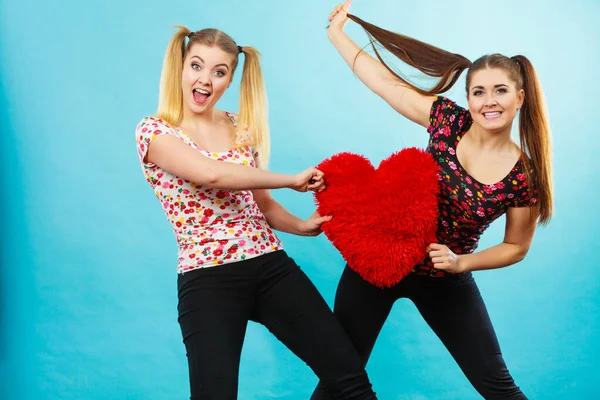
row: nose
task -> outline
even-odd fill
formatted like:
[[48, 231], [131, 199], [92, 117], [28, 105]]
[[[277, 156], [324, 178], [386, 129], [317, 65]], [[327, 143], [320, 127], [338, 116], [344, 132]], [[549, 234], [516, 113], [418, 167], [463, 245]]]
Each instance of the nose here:
[[209, 85], [210, 83], [210, 71], [203, 70], [198, 73], [198, 79], [197, 77], [198, 83], [199, 83], [203, 85]]
[[485, 106], [490, 108], [495, 106], [497, 105], [497, 101], [493, 96], [489, 95], [487, 95], [485, 101]]

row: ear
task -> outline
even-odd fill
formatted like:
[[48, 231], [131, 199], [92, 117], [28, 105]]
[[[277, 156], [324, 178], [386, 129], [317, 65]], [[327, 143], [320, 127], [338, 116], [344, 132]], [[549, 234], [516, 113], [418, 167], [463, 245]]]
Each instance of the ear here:
[[525, 93], [523, 89], [520, 89], [517, 95], [518, 103], [518, 109], [521, 109], [523, 105], [525, 98]]

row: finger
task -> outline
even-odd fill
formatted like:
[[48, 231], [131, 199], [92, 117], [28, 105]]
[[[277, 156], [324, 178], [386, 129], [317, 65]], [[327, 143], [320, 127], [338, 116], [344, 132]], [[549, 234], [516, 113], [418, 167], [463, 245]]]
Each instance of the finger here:
[[315, 223], [319, 226], [320, 226], [324, 223], [329, 221], [333, 218], [330, 216], [322, 216], [324, 217], [319, 217], [315, 219]]
[[449, 267], [449, 263], [445, 262], [437, 262], [439, 263], [434, 263], [434, 265], [433, 265], [435, 269], [443, 270], [447, 270]]
[[336, 15], [343, 9], [344, 5], [345, 4], [339, 4], [339, 5], [335, 7], [330, 16], [330, 20], [334, 18], [335, 18]]
[[312, 186], [316, 187], [320, 187], [321, 186], [325, 183], [323, 179], [313, 178], [311, 178], [307, 183]]
[[334, 18], [337, 13], [342, 9], [342, 5], [337, 5], [332, 11], [329, 17], [330, 19], [330, 20]]
[[309, 183], [308, 188], [310, 190], [317, 189], [324, 185], [324, 181], [322, 180], [316, 180], [312, 179], [307, 183]]
[[443, 262], [446, 260], [442, 257], [438, 256], [434, 256], [430, 257], [431, 260], [434, 264]]
[[321, 186], [325, 185], [325, 184], [324, 180], [315, 180], [313, 184], [318, 187], [322, 187]]
[[324, 174], [319, 172], [320, 171], [316, 171], [312, 173], [311, 178], [311, 179], [321, 181], [324, 179]]
[[448, 253], [446, 251], [442, 250], [434, 250], [429, 253], [430, 258], [443, 257], [447, 257], [448, 255]]
[[446, 246], [437, 243], [433, 243], [428, 246], [429, 250], [430, 249], [429, 251], [434, 250], [439, 250]]
[[350, 7], [352, 3], [352, 0], [347, 0], [343, 5], [343, 7], [344, 11], [348, 12]]

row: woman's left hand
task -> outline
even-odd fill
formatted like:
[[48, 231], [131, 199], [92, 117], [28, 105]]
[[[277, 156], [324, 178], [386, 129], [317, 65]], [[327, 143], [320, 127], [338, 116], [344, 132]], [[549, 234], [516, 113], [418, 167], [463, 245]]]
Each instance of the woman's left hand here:
[[434, 243], [427, 246], [427, 251], [433, 263], [434, 268], [454, 274], [468, 272], [461, 261], [461, 255], [458, 255], [453, 252], [445, 245]]

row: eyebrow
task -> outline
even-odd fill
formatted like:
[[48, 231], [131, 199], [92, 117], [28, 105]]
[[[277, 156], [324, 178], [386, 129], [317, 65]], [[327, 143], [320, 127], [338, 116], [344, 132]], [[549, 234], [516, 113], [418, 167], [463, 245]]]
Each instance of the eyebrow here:
[[[192, 59], [196, 58], [198, 59], [203, 63], [205, 63], [205, 61], [200, 57], [196, 55], [195, 55], [190, 58]], [[223, 66], [229, 69], [229, 66], [227, 64], [223, 63], [216, 65], [215, 67]]]
[[[508, 87], [508, 85], [504, 84], [498, 84], [493, 87], [495, 88], [504, 87]], [[471, 89], [484, 89], [484, 87], [482, 86], [475, 86]]]

